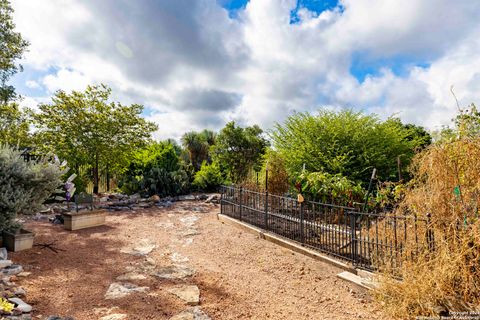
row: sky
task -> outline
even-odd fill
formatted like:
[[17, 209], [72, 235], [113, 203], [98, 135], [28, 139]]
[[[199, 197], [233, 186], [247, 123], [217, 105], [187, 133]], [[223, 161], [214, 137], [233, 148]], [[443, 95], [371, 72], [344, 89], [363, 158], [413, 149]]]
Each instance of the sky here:
[[144, 116], [158, 124], [157, 139], [178, 138], [186, 131], [205, 129], [218, 130], [232, 120], [243, 126], [257, 124], [266, 130], [295, 112], [314, 112], [323, 108], [334, 110], [346, 108], [377, 114], [383, 119], [396, 115], [406, 122], [424, 126], [432, 131], [450, 123], [458, 110], [450, 89], [452, 85], [461, 106], [480, 101], [480, 1], [464, 0], [339, 0], [101, 0], [52, 0], [46, 1], [12, 0], [16, 28], [30, 43], [29, 50], [21, 62], [25, 70], [15, 76], [12, 83], [23, 97], [22, 105], [35, 108], [38, 103], [48, 103], [56, 90], [84, 90], [88, 84], [106, 84], [113, 89], [113, 99], [124, 104], [138, 103], [145, 105]]

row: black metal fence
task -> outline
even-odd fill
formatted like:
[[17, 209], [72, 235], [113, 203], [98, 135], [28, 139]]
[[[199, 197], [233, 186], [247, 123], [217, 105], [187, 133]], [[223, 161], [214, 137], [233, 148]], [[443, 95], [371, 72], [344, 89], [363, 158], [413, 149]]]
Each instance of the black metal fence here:
[[354, 208], [310, 201], [299, 203], [297, 199], [231, 186], [222, 186], [221, 191], [221, 213], [278, 235], [300, 243], [305, 246], [350, 262], [357, 267], [368, 270], [375, 270], [383, 268], [399, 268], [405, 259], [413, 259], [418, 252], [426, 245], [431, 245], [432, 238], [427, 231], [428, 221], [414, 216], [402, 216], [391, 213], [366, 213]]

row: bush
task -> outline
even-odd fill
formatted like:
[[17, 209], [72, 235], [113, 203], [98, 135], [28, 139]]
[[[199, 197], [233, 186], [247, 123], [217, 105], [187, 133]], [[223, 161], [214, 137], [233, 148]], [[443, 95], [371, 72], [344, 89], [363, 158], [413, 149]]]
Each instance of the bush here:
[[168, 142], [162, 142], [158, 143], [154, 143], [144, 149], [137, 151], [126, 172], [119, 182], [119, 186], [122, 191], [128, 194], [140, 192], [147, 195], [151, 195], [156, 194], [160, 196], [177, 195], [187, 193], [189, 189], [190, 181], [187, 167], [181, 163], [174, 146]]
[[192, 184], [197, 189], [205, 191], [214, 191], [225, 182], [222, 172], [218, 163], [214, 162], [212, 164], [208, 164], [204, 161], [201, 166], [200, 170], [195, 174], [195, 178]]
[[269, 148], [263, 158], [263, 163], [261, 169], [256, 172], [252, 170], [248, 178], [241, 184], [246, 188], [253, 190], [265, 190], [267, 163], [268, 165], [268, 191], [273, 194], [282, 195], [289, 191], [291, 185], [288, 174], [286, 170], [284, 158], [277, 152]]
[[402, 178], [408, 175], [407, 167], [417, 148], [423, 148], [430, 140], [430, 136], [420, 127], [409, 125], [404, 125], [395, 117], [382, 122], [376, 115], [367, 115], [349, 110], [337, 112], [321, 110], [318, 115], [312, 115], [308, 113], [297, 113], [291, 116], [282, 124], [277, 124], [271, 135], [276, 149], [284, 159], [288, 173], [293, 177], [300, 175], [304, 164], [307, 172], [323, 172], [333, 175], [339, 174], [356, 183], [368, 184], [373, 168], [377, 168], [377, 175], [380, 180], [385, 181], [398, 180], [397, 158], [401, 158]]
[[348, 206], [355, 206], [356, 203], [362, 202], [366, 191], [358, 184], [339, 174], [334, 175], [323, 172], [314, 172], [310, 173], [306, 172], [301, 174], [298, 182], [302, 189], [302, 193], [309, 198], [320, 202]]
[[62, 183], [61, 177], [66, 173], [67, 169], [58, 162], [48, 161], [44, 159], [37, 162], [26, 162], [21, 156], [19, 151], [8, 147], [0, 147], [0, 231], [16, 228], [15, 219], [18, 213], [22, 213], [26, 214], [31, 213], [38, 209], [45, 201]]
[[[394, 275], [388, 272], [382, 275], [379, 289], [375, 297], [385, 304], [385, 310], [395, 317], [406, 319], [413, 319], [417, 316], [438, 316], [439, 313], [477, 311], [480, 304], [480, 221], [478, 211], [480, 204], [479, 192], [480, 160], [480, 138], [465, 137], [459, 140], [443, 142], [432, 146], [414, 158], [412, 169], [415, 176], [398, 209], [403, 214], [408, 214], [414, 217], [405, 227], [418, 231], [418, 239], [412, 239], [404, 245], [403, 251], [416, 253], [412, 255], [402, 255], [402, 270], [397, 270], [403, 277], [403, 281], [399, 282]], [[426, 229], [416, 222], [418, 217], [425, 219], [430, 212], [430, 222]]]

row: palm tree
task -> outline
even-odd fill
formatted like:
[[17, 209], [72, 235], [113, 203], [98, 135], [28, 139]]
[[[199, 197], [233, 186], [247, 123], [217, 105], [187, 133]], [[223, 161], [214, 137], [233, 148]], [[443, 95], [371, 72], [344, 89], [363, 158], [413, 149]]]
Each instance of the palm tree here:
[[181, 139], [182, 144], [188, 151], [190, 160], [195, 170], [197, 171], [200, 169], [202, 162], [208, 158], [208, 149], [209, 145], [202, 136], [203, 135], [196, 132], [192, 131], [184, 134]]

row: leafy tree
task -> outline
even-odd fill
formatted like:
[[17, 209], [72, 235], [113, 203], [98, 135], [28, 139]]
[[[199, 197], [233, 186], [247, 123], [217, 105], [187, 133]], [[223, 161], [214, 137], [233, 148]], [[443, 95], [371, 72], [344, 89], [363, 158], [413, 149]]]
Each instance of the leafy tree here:
[[29, 135], [29, 122], [25, 113], [20, 110], [18, 104], [14, 103], [10, 103], [6, 104], [0, 104], [0, 144], [4, 144], [16, 146], [28, 146], [30, 138]]
[[213, 155], [212, 154], [213, 161], [217, 161], [221, 167], [225, 169], [233, 183], [239, 183], [247, 177], [249, 171], [255, 167], [260, 168], [262, 161], [262, 157], [269, 143], [262, 135], [263, 133], [262, 129], [256, 125], [249, 127], [243, 128], [235, 125], [235, 122], [229, 122], [220, 132], [216, 139], [216, 144], [212, 147]]
[[291, 116], [282, 124], [277, 124], [271, 134], [275, 147], [285, 160], [287, 169], [290, 175], [294, 177], [301, 175], [304, 165], [307, 172], [323, 172], [333, 175], [340, 175], [355, 183], [367, 184], [371, 175], [372, 169], [376, 168], [379, 179], [384, 181], [398, 179], [398, 159], [401, 158], [401, 169], [403, 177], [407, 176], [407, 168], [417, 148], [425, 145], [429, 140], [418, 127], [412, 127], [404, 126], [397, 118], [391, 118], [385, 121], [380, 121], [376, 115], [367, 115], [349, 110], [345, 110], [338, 112], [321, 110], [318, 115], [312, 115], [308, 113], [297, 113]]
[[197, 132], [193, 131], [185, 133], [181, 139], [182, 145], [187, 149], [190, 161], [196, 171], [200, 170], [201, 165], [205, 161], [210, 161], [209, 154], [209, 150], [211, 146], [215, 144], [216, 135], [214, 132], [205, 129], [201, 132]]
[[125, 106], [117, 102], [109, 102], [111, 91], [107, 86], [90, 86], [83, 92], [74, 91], [69, 94], [63, 91], [56, 92], [50, 104], [40, 104], [38, 113], [31, 113], [37, 130], [35, 135], [38, 147], [46, 151], [53, 151], [60, 157], [67, 160], [78, 171], [78, 167], [82, 165], [90, 165], [93, 169], [94, 194], [98, 192], [99, 168], [104, 167], [107, 172], [122, 171], [128, 164], [130, 158], [136, 149], [144, 146], [150, 138], [152, 132], [156, 129], [156, 125], [147, 121], [141, 117], [143, 106], [136, 104]]
[[22, 38], [21, 34], [15, 31], [15, 25], [13, 22], [13, 10], [8, 0], [0, 0], [0, 105], [5, 105], [16, 98], [16, 95], [14, 87], [7, 84], [8, 80], [16, 73], [22, 70], [22, 66], [16, 64], [16, 60], [20, 59], [25, 51], [29, 44], [27, 41]]

